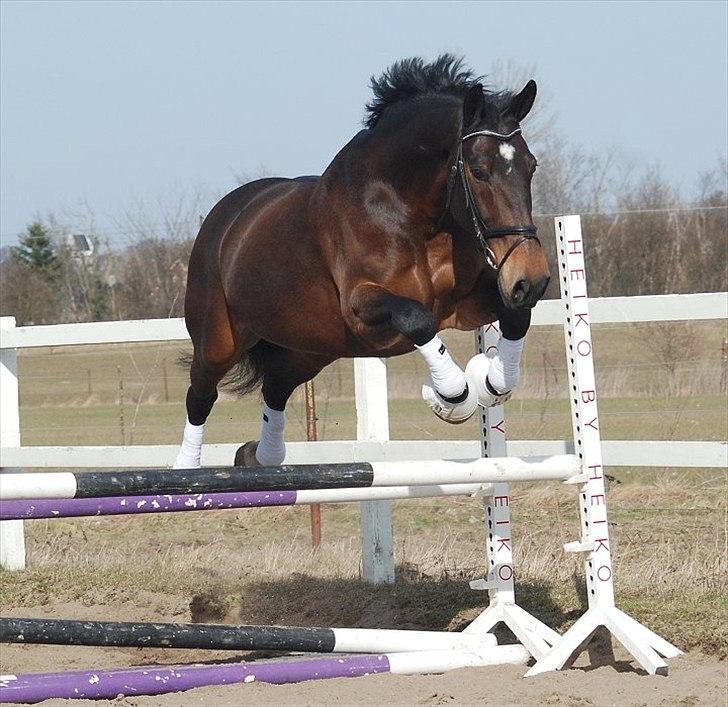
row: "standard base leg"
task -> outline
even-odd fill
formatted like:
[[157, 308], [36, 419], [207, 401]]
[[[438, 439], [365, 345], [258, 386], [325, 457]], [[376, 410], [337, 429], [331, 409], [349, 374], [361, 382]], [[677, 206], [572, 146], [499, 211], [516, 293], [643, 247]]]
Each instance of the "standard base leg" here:
[[561, 636], [517, 605], [509, 603], [493, 603], [489, 607], [464, 629], [464, 632], [473, 633], [473, 632], [486, 633], [498, 624], [502, 623], [511, 630], [518, 640], [534, 658], [539, 659], [545, 655], [561, 640]]
[[545, 655], [537, 660], [536, 664], [527, 672], [526, 677], [559, 669], [584, 649], [591, 639], [597, 628], [604, 626], [631, 654], [649, 674], [667, 675], [668, 666], [658, 653], [666, 657], [676, 657], [682, 652], [615, 607], [609, 607], [605, 609], [591, 608], [564, 634], [560, 642]]
[[666, 658], [674, 658], [684, 654], [682, 651], [619, 609], [615, 607], [612, 611], [627, 627], [630, 631], [639, 636], [641, 640], [646, 641], [650, 645], [660, 654]]

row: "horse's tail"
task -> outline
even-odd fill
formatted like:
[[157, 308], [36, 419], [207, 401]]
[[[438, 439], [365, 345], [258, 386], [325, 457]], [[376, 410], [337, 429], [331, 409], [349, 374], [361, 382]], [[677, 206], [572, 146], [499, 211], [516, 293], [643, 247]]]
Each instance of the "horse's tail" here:
[[[264, 362], [271, 354], [273, 349], [278, 348], [269, 342], [261, 340], [250, 349], [244, 352], [240, 359], [226, 375], [220, 385], [226, 389], [242, 396], [254, 391], [262, 385], [264, 373]], [[183, 354], [178, 357], [178, 363], [185, 367], [190, 367], [192, 359], [192, 354]]]
[[241, 358], [228, 373], [223, 380], [221, 385], [225, 388], [232, 391], [241, 396], [245, 395], [256, 390], [262, 385], [264, 374], [264, 361], [271, 356], [272, 351], [276, 346], [265, 340], [261, 340], [250, 349], [244, 352]]

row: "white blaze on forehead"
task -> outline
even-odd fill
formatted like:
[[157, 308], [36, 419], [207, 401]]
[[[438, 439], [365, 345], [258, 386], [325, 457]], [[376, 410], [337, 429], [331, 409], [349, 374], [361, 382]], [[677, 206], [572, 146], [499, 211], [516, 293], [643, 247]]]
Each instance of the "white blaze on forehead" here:
[[512, 161], [515, 153], [515, 149], [514, 146], [506, 142], [501, 142], [499, 146], [499, 151], [501, 156], [507, 161]]

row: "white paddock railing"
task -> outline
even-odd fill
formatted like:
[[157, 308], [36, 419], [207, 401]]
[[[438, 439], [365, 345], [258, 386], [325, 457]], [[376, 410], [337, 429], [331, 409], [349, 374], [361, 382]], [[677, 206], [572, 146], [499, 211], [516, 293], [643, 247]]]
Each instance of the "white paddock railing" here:
[[[68, 467], [160, 467], [170, 465], [176, 453], [176, 445], [92, 446], [21, 446], [17, 364], [17, 350], [27, 348], [189, 340], [183, 319], [123, 321], [18, 327], [11, 316], [0, 319], [0, 467], [8, 471], [19, 468]], [[357, 419], [357, 440], [289, 444], [286, 462], [293, 463], [325, 463], [343, 461], [384, 461], [473, 458], [480, 455], [480, 441], [389, 441], [386, 365], [382, 359], [361, 359], [355, 365], [355, 399]], [[728, 319], [728, 292], [679, 295], [599, 298], [590, 301], [592, 323], [625, 323]], [[606, 466], [666, 467], [725, 467], [728, 462], [728, 448], [725, 441], [629, 441], [602, 441]], [[376, 501], [363, 503], [362, 530], [364, 580], [377, 583], [394, 581], [394, 567], [390, 501]], [[22, 569], [25, 565], [23, 521], [0, 521], [0, 565], [8, 569]], [[508, 441], [507, 454], [515, 456], [572, 453], [571, 441]], [[565, 313], [561, 299], [541, 302], [534, 310], [533, 326], [562, 325]], [[229, 465], [239, 444], [205, 444], [202, 461], [204, 465]], [[180, 429], [185, 415], [180, 409]]]

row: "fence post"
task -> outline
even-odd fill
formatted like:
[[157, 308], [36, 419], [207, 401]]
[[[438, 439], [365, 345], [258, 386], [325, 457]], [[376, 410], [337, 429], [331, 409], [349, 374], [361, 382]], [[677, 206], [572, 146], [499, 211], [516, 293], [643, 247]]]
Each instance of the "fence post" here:
[[[9, 447], [20, 447], [19, 400], [17, 370], [17, 349], [0, 348], [0, 458], [3, 450]], [[8, 570], [21, 570], [25, 568], [25, 549], [24, 528], [22, 519], [21, 520], [0, 521], [0, 566]], [[15, 317], [0, 317], [0, 337], [4, 337], [7, 331], [15, 328]], [[17, 469], [1, 469], [5, 473], [17, 471]]]
[[[357, 440], [384, 442], [389, 441], [389, 426], [387, 388], [387, 371], [385, 359], [369, 358], [355, 360], [354, 370], [355, 378], [355, 398], [357, 417]], [[393, 584], [395, 579], [394, 562], [394, 547], [392, 521], [392, 502], [389, 500], [361, 502], [362, 574], [364, 582], [372, 584]]]

